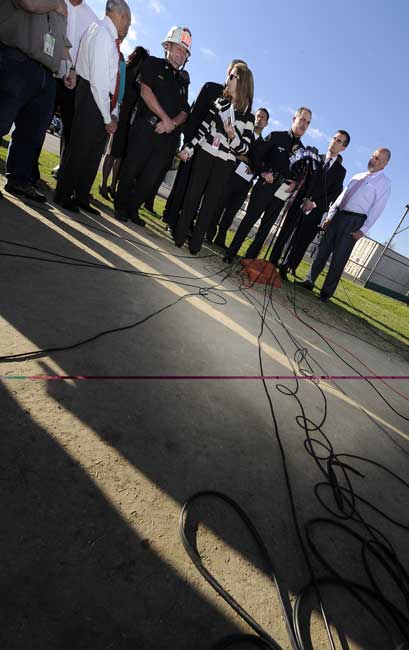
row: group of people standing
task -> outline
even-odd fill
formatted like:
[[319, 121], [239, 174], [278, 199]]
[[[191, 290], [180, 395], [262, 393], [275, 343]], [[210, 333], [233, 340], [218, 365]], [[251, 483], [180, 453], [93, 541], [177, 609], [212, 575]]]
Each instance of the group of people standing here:
[[[131, 24], [131, 12], [125, 0], [107, 0], [105, 18], [99, 22], [84, 0], [3, 0], [0, 11], [0, 137], [8, 133], [14, 122], [7, 163], [5, 191], [39, 202], [47, 200], [34, 186], [36, 161], [56, 104], [61, 110], [64, 137], [54, 202], [64, 209], [99, 214], [91, 202], [90, 191], [109, 137], [112, 141], [104, 161], [104, 181], [100, 188], [101, 195], [114, 200], [116, 220], [145, 225], [138, 212], [141, 205], [151, 201], [178, 151], [180, 160], [176, 179], [163, 216], [178, 248], [188, 241], [192, 256], [199, 252], [205, 239], [225, 248], [224, 261], [232, 263], [253, 226], [261, 219], [257, 233], [245, 256], [249, 258], [257, 257], [275, 221], [284, 212], [281, 228], [270, 253], [270, 261], [278, 267], [283, 277], [297, 266], [320, 228], [325, 231], [312, 270], [301, 286], [310, 290], [331, 253], [332, 263], [320, 298], [329, 300], [355, 243], [381, 215], [389, 196], [390, 182], [382, 172], [391, 157], [387, 148], [377, 149], [368, 164], [368, 172], [354, 177], [345, 192], [342, 185], [346, 174], [341, 155], [351, 141], [347, 130], [336, 131], [312, 183], [301, 184], [290, 171], [290, 157], [303, 146], [301, 139], [311, 123], [312, 111], [304, 106], [295, 111], [289, 131], [276, 131], [263, 138], [270, 114], [262, 107], [253, 112], [254, 80], [247, 62], [235, 58], [228, 67], [225, 83], [206, 82], [191, 108], [188, 102], [189, 76], [185, 67], [192, 50], [192, 36], [188, 27], [172, 27], [163, 41], [164, 57], [155, 57], [142, 47], [136, 48], [126, 64], [119, 48]], [[250, 191], [249, 205], [230, 246], [226, 248], [226, 233]], [[114, 174], [109, 187], [106, 180], [110, 171]]]

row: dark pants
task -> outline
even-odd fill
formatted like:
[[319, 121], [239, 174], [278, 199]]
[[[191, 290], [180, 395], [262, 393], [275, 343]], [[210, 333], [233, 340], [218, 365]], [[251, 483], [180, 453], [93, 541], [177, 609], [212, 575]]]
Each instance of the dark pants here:
[[301, 262], [309, 246], [319, 232], [319, 225], [321, 221], [322, 215], [321, 213], [314, 214], [317, 210], [313, 210], [309, 215], [303, 215], [301, 222], [293, 239], [291, 246], [284, 263], [286, 267], [295, 271]]
[[83, 79], [79, 77], [75, 101], [75, 111], [69, 145], [61, 163], [55, 197], [57, 201], [64, 201], [74, 196], [79, 203], [88, 204], [90, 191], [95, 178], [108, 136], [102, 115], [94, 100], [89, 83]]
[[55, 79], [50, 71], [15, 48], [7, 47], [0, 43], [0, 138], [9, 133], [14, 122], [15, 128], [12, 134], [8, 152], [6, 168], [6, 176], [11, 184], [26, 185], [31, 183], [33, 166], [36, 158], [36, 152], [41, 148], [53, 111], [55, 95]]
[[193, 158], [185, 163], [181, 162], [179, 165], [178, 169], [172, 190], [167, 200], [163, 216], [163, 220], [169, 224], [173, 229], [176, 226], [188, 186], [193, 164]]
[[189, 185], [182, 208], [180, 216], [176, 226], [175, 237], [176, 245], [181, 246], [186, 240], [191, 223], [199, 208], [190, 243], [191, 251], [196, 252], [200, 250], [208, 227], [218, 206], [223, 189], [234, 170], [234, 163], [224, 161], [200, 149], [194, 155], [193, 166]]
[[139, 116], [129, 130], [127, 153], [121, 165], [118, 186], [115, 199], [115, 208], [117, 212], [121, 212], [128, 217], [136, 217], [138, 209], [153, 193], [164, 173], [169, 167], [175, 154], [178, 143], [178, 135], [174, 133], [170, 134], [159, 134], [155, 133], [154, 127]]
[[280, 231], [277, 236], [274, 243], [269, 259], [270, 262], [276, 265], [279, 262], [280, 258], [285, 250], [290, 244], [292, 235], [296, 236], [295, 232], [302, 216], [302, 210], [300, 206], [299, 200], [296, 199], [289, 208], [282, 223]]
[[275, 186], [266, 183], [260, 179], [255, 185], [252, 191], [246, 213], [236, 233], [228, 250], [229, 257], [235, 257], [250, 231], [259, 218], [264, 214], [255, 238], [246, 253], [246, 258], [256, 258], [258, 255], [267, 237], [283, 206], [283, 201], [274, 196]]
[[65, 85], [63, 79], [56, 79], [56, 95], [54, 113], [59, 110], [61, 118], [62, 130], [60, 137], [60, 160], [62, 158], [69, 145], [71, 134], [75, 109], [75, 103], [76, 89], [68, 89]]
[[350, 213], [343, 211], [338, 211], [331, 220], [323, 237], [318, 248], [317, 256], [309, 272], [307, 277], [310, 282], [314, 284], [318, 276], [324, 268], [329, 257], [332, 252], [332, 258], [327, 276], [320, 294], [326, 297], [331, 297], [335, 291], [340, 279], [345, 266], [356, 242], [351, 233], [360, 229], [365, 221], [365, 217], [354, 213]]
[[219, 208], [207, 231], [207, 236], [208, 240], [212, 241], [217, 233], [216, 242], [221, 245], [225, 244], [226, 235], [233, 222], [234, 218], [246, 199], [249, 190], [251, 186], [249, 182], [236, 173], [233, 173], [229, 184], [221, 199]]
[[[68, 89], [65, 85], [63, 79], [56, 79], [56, 91], [55, 102], [53, 110], [54, 115], [58, 109], [59, 110], [61, 117], [62, 130], [60, 134], [60, 162], [69, 143], [71, 133], [75, 104], [75, 93], [76, 89]], [[39, 162], [38, 162], [44, 142], [44, 140], [41, 146], [37, 151], [33, 167], [32, 181], [36, 182], [40, 179], [39, 166]]]

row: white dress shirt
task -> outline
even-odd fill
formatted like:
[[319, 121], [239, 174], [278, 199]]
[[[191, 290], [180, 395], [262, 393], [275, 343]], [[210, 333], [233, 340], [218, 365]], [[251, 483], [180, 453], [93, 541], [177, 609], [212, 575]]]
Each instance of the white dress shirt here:
[[76, 65], [80, 42], [83, 35], [92, 23], [99, 21], [95, 13], [87, 4], [85, 0], [80, 4], [76, 6], [72, 5], [70, 1], [66, 0], [67, 10], [68, 14], [67, 19], [67, 36], [72, 46], [69, 51], [72, 64], [68, 61], [62, 61], [57, 77], [62, 78], [69, 72], [69, 68]]
[[367, 217], [360, 231], [365, 234], [375, 223], [381, 215], [385, 208], [391, 192], [391, 182], [389, 178], [385, 176], [383, 170], [373, 173], [365, 172], [354, 175], [347, 187], [343, 191], [332, 205], [328, 213], [328, 219], [332, 219], [346, 192], [358, 181], [363, 178], [365, 179], [361, 186], [348, 201], [343, 209], [357, 213], [366, 214]]
[[[92, 94], [106, 124], [111, 123], [110, 94], [114, 95], [118, 71], [119, 59], [116, 43], [118, 36], [117, 29], [109, 17], [105, 16], [101, 22], [92, 24], [82, 38], [77, 59], [76, 69], [78, 74], [90, 83]], [[114, 115], [118, 116], [118, 106], [113, 111]]]

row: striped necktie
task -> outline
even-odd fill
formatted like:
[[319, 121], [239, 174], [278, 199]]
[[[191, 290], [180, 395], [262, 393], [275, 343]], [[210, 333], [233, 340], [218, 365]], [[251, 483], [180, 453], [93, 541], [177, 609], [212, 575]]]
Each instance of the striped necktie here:
[[339, 206], [338, 207], [339, 210], [344, 210], [346, 206], [349, 201], [363, 184], [366, 180], [368, 175], [367, 173], [364, 177], [356, 181], [353, 186], [348, 189], [345, 194]]
[[113, 95], [111, 98], [111, 114], [117, 105], [119, 93], [120, 87], [120, 62], [121, 58], [120, 45], [121, 40], [118, 37], [115, 41], [118, 54], [118, 67], [116, 81], [115, 90]]

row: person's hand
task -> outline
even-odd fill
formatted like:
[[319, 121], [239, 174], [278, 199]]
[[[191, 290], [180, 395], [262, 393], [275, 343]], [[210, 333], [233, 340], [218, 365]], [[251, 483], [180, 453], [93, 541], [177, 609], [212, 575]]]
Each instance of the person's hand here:
[[190, 157], [189, 152], [185, 149], [186, 150], [182, 150], [179, 154], [179, 157], [182, 162], [186, 162], [188, 161]]
[[166, 134], [172, 133], [175, 129], [176, 128], [174, 123], [170, 117], [166, 116], [156, 125], [155, 130], [156, 133], [161, 134], [168, 133]]
[[77, 81], [77, 76], [75, 70], [69, 70], [71, 71], [67, 73], [64, 78], [64, 84], [69, 90], [73, 90], [75, 88]]
[[117, 119], [113, 116], [110, 117], [112, 118], [110, 123], [105, 125], [106, 130], [109, 135], [113, 135], [115, 132], [117, 128]]
[[287, 193], [291, 193], [295, 190], [296, 186], [296, 181], [292, 180], [293, 181], [290, 181], [288, 185], [286, 190], [284, 191]]
[[312, 211], [316, 206], [314, 202], [313, 201], [309, 199], [305, 199], [302, 208], [304, 213], [306, 213]]
[[253, 174], [253, 173], [250, 167], [248, 166], [246, 166], [246, 173], [249, 174]]
[[67, 6], [65, 2], [65, 0], [57, 0], [57, 4], [55, 10], [56, 13], [58, 14], [66, 17], [68, 15]]
[[226, 134], [230, 140], [233, 140], [235, 138], [236, 134], [235, 130], [227, 120], [225, 123], [224, 121], [224, 129]]
[[358, 230], [351, 233], [350, 234], [352, 235], [353, 239], [357, 241], [358, 240], [364, 236], [364, 235], [361, 230]]
[[261, 174], [262, 177], [266, 183], [271, 184], [274, 182], [274, 174], [271, 172], [265, 172]]
[[326, 218], [322, 224], [321, 226], [322, 230], [324, 230], [325, 231], [328, 227], [329, 224], [331, 220], [332, 219]]

